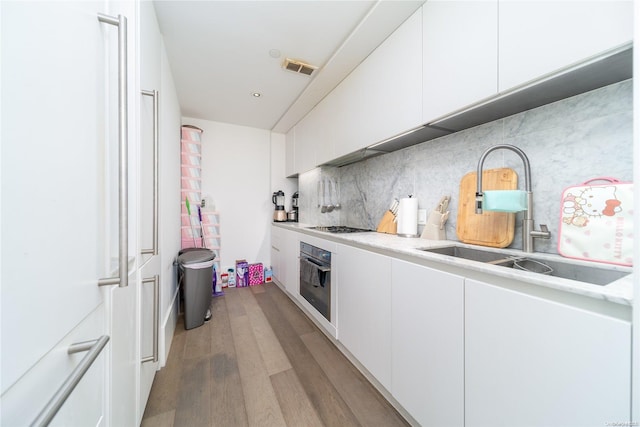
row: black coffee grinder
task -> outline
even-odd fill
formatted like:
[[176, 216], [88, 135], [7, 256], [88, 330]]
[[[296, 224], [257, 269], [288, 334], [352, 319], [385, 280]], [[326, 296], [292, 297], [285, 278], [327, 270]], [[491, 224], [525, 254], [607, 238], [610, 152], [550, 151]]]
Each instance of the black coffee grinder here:
[[292, 197], [292, 209], [287, 215], [287, 220], [291, 222], [298, 222], [298, 201], [299, 193], [295, 192]]

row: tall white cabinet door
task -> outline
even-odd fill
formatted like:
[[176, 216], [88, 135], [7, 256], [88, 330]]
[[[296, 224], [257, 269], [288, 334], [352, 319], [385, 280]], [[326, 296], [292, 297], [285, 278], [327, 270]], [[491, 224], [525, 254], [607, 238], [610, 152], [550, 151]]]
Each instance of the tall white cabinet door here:
[[[160, 104], [163, 99], [159, 89], [161, 85], [161, 55], [163, 47], [154, 9], [152, 2], [141, 2], [140, 7], [140, 78], [141, 92], [138, 97], [140, 101], [140, 145], [138, 190], [139, 212], [139, 228], [140, 250], [138, 256], [142, 265], [140, 272], [140, 283], [137, 296], [139, 319], [139, 372], [139, 404], [137, 408], [138, 423], [141, 421], [154, 378], [159, 366], [159, 344], [161, 259], [162, 253], [159, 242], [160, 225], [162, 218], [160, 214], [160, 198], [163, 193], [160, 188], [159, 163], [160, 141], [166, 139], [159, 136]], [[178, 137], [174, 135], [165, 142], [178, 144]]]
[[405, 409], [423, 426], [464, 426], [464, 278], [408, 262], [392, 259], [392, 320], [392, 394]]
[[337, 289], [337, 323], [338, 339], [388, 391], [391, 386], [391, 259], [382, 255], [345, 245], [338, 245], [337, 254], [332, 260], [332, 266], [337, 263], [337, 285], [332, 287]]
[[500, 0], [499, 15], [499, 91], [505, 90], [622, 44], [629, 42], [633, 39], [633, 2], [613, 0], [587, 1], [562, 1]]
[[497, 93], [498, 55], [498, 0], [472, 0], [452, 1], [427, 1], [422, 8], [423, 16], [422, 26], [423, 30], [423, 120], [428, 123], [442, 116], [467, 106]]
[[[97, 18], [98, 12], [107, 12], [104, 2], [1, 2], [2, 102], [2, 193], [2, 235], [1, 344], [2, 349], [1, 384], [3, 425], [22, 425], [25, 419], [17, 420], [5, 417], [13, 409], [6, 403], [40, 361], [47, 361], [48, 370], [30, 383], [34, 391], [24, 404], [21, 416], [34, 417], [78, 363], [78, 356], [68, 356], [62, 345], [68, 336], [81, 341], [95, 339], [106, 332], [104, 319], [85, 330], [83, 326], [92, 313], [104, 313], [102, 292], [98, 286], [98, 279], [110, 275], [107, 261], [105, 211], [106, 198], [103, 182], [105, 178], [104, 154], [107, 132], [105, 104], [106, 71], [105, 46], [106, 34]], [[103, 374], [87, 376], [96, 395], [104, 396], [105, 358], [104, 354], [95, 362]], [[73, 393], [69, 403], [81, 413], [83, 407], [92, 407], [92, 396]], [[97, 425], [104, 416], [104, 399], [100, 400], [99, 412], [79, 423]], [[71, 418], [58, 418], [56, 422], [73, 426], [72, 409], [68, 406], [62, 410]]]
[[465, 425], [470, 426], [600, 426], [620, 420], [630, 420], [631, 330], [630, 322], [479, 282], [467, 279], [465, 283]]

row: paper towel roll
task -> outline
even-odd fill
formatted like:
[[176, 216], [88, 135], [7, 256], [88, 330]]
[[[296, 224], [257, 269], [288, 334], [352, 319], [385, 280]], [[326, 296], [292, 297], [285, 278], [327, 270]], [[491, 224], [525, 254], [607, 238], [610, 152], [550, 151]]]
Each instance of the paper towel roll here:
[[417, 198], [410, 197], [401, 199], [400, 201], [397, 218], [397, 235], [404, 237], [417, 237], [418, 207], [418, 202]]

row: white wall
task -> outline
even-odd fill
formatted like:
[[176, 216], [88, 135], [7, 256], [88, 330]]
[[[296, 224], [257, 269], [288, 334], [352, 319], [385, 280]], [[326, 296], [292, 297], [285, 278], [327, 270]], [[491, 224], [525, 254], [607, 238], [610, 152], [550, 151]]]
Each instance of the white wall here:
[[221, 269], [234, 266], [236, 259], [245, 259], [250, 263], [261, 262], [265, 265], [270, 265], [270, 227], [272, 216], [270, 181], [270, 131], [205, 120], [183, 117], [183, 124], [190, 124], [203, 129], [202, 140], [202, 195], [207, 201], [212, 203], [220, 214], [221, 255]]

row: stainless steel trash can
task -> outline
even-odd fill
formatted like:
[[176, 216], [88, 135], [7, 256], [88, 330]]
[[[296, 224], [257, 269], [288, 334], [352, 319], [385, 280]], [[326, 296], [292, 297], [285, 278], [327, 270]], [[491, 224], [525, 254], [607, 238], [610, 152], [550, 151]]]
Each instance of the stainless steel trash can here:
[[179, 269], [180, 285], [182, 288], [184, 307], [184, 313], [185, 329], [191, 329], [200, 326], [205, 322], [205, 318], [211, 302], [213, 277], [213, 264], [215, 255], [211, 250], [204, 248], [193, 248], [195, 249], [182, 250], [177, 258]]

